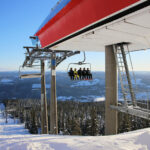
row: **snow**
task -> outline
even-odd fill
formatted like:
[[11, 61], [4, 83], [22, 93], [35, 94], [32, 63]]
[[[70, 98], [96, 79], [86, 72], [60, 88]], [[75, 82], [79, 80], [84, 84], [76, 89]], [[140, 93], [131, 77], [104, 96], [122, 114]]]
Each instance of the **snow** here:
[[1, 79], [0, 82], [2, 84], [13, 84], [13, 80], [5, 78], [3, 79]]
[[72, 96], [58, 96], [57, 99], [58, 100], [64, 101], [69, 100], [71, 100], [75, 98]]
[[1, 83], [4, 83], [13, 82], [13, 80], [7, 79], [3, 79], [2, 78]]
[[6, 119], [4, 119], [4, 114], [3, 116], [4, 112], [3, 114], [4, 110], [4, 105], [2, 104], [0, 104], [0, 138], [1, 140], [1, 135], [20, 135], [29, 134], [27, 130], [24, 129], [24, 124], [19, 124], [18, 125], [19, 121], [18, 119], [11, 119], [9, 114], [8, 116], [8, 120], [7, 118], [8, 123], [6, 123]]
[[94, 102], [98, 102], [105, 101], [105, 97], [98, 97], [94, 99]]
[[80, 87], [81, 86], [82, 87], [87, 86], [91, 86], [96, 85], [100, 83], [100, 80], [99, 79], [96, 79], [92, 80], [87, 80], [79, 81], [76, 83], [75, 83], [69, 87]]
[[93, 95], [89, 95], [87, 96], [81, 96], [77, 97], [69, 96], [58, 96], [57, 99], [58, 100], [64, 101], [69, 100], [77, 100], [81, 102], [94, 102], [92, 101], [96, 102], [100, 102], [105, 101], [105, 97], [102, 97]]
[[[40, 89], [41, 88], [41, 84], [32, 84], [32, 89]], [[46, 88], [50, 88], [50, 85], [48, 84], [46, 84]]]
[[139, 130], [122, 134], [115, 135], [111, 136], [78, 136], [48, 135], [32, 135], [27, 132], [24, 128], [23, 124], [18, 124], [14, 123], [14, 120], [10, 118], [8, 120], [8, 124], [5, 123], [5, 119], [3, 117], [3, 112], [4, 111], [0, 110], [0, 150], [150, 150], [150, 141], [149, 143], [150, 135], [150, 128], [144, 129]]
[[0, 111], [4, 111], [5, 107], [4, 104], [0, 103]]

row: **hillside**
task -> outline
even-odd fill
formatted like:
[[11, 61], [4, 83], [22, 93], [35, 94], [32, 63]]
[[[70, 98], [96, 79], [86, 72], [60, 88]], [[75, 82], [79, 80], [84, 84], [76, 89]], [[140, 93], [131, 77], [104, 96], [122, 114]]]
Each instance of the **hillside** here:
[[[105, 99], [105, 73], [103, 72], [93, 72], [93, 80], [91, 81], [79, 81], [81, 80], [75, 81], [71, 81], [68, 76], [66, 72], [57, 72], [57, 99], [60, 100], [69, 100], [90, 101], [100, 101]], [[40, 99], [41, 94], [40, 93], [40, 80], [39, 78], [29, 79], [19, 79], [18, 72], [0, 72], [0, 100], [7, 99], [30, 99], [28, 98], [36, 99]], [[140, 92], [137, 93], [137, 99], [142, 99], [142, 100], [147, 98], [147, 94], [144, 92], [150, 90], [150, 79], [149, 81], [150, 72], [136, 72], [136, 77], [137, 81], [136, 81], [138, 88]], [[47, 96], [49, 100], [50, 94], [50, 72], [46, 72], [46, 78]], [[120, 85], [119, 88], [119, 99], [122, 99], [121, 90]]]
[[149, 143], [150, 135], [150, 128], [135, 131], [117, 135], [111, 136], [67, 136], [57, 135], [59, 136], [51, 135], [32, 135], [27, 132], [28, 131], [24, 129], [24, 124], [19, 124], [17, 123], [17, 119], [14, 123], [14, 119], [8, 118], [8, 122], [6, 125], [5, 121], [6, 121], [3, 116], [3, 109], [2, 111], [3, 106], [1, 104], [0, 117], [0, 150], [150, 150], [150, 141]]

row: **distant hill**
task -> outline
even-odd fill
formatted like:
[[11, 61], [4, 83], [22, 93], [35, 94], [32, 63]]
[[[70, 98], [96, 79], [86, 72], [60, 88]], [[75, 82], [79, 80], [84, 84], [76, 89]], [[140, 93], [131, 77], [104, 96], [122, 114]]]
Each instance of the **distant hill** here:
[[[105, 73], [103, 72], [93, 72], [93, 80], [91, 81], [81, 81], [79, 80], [75, 81], [71, 81], [68, 76], [66, 72], [57, 72], [57, 99], [60, 100], [69, 100], [90, 101], [100, 101], [105, 99]], [[40, 99], [40, 78], [30, 79], [19, 79], [18, 72], [0, 72], [0, 100], [5, 99], [25, 99], [29, 98]], [[150, 90], [150, 72], [136, 72], [137, 85], [140, 92], [137, 95], [137, 99], [146, 99], [148, 95], [144, 92]], [[50, 73], [46, 71], [46, 80], [47, 94], [48, 100], [50, 97]], [[119, 84], [119, 99], [122, 99], [121, 89]]]

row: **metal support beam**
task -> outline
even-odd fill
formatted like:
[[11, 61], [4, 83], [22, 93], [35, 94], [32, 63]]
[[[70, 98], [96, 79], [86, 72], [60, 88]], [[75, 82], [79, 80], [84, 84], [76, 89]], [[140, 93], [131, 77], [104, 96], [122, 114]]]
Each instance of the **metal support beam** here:
[[41, 77], [41, 74], [39, 73], [34, 74], [36, 73], [32, 74], [26, 74], [20, 75], [21, 80], [22, 79], [29, 78], [37, 78]]
[[121, 112], [136, 116], [144, 119], [150, 120], [150, 110], [139, 108], [141, 107], [136, 107], [130, 106], [130, 107], [116, 106], [111, 105], [110, 108], [118, 111]]
[[105, 108], [105, 135], [110, 135], [117, 134], [118, 122], [117, 111], [115, 110], [110, 109], [110, 105], [112, 105], [117, 106], [118, 94], [118, 90], [117, 79], [118, 81], [117, 74], [117, 66], [115, 58], [115, 55], [113, 50], [113, 46], [106, 46], [105, 49], [105, 81], [106, 91]]
[[48, 121], [47, 106], [46, 91], [45, 80], [45, 64], [43, 60], [41, 60], [41, 124], [42, 134], [48, 134]]
[[129, 70], [127, 63], [126, 55], [124, 49], [123, 45], [124, 46], [123, 44], [120, 45], [121, 49], [122, 56], [124, 63], [125, 69], [128, 83], [130, 93], [132, 101], [134, 106], [136, 106], [135, 97], [135, 95], [133, 89], [131, 80]]
[[58, 126], [57, 111], [57, 106], [56, 91], [56, 53], [54, 52], [52, 52], [51, 57], [51, 92], [50, 107], [50, 133], [53, 134], [58, 134]]

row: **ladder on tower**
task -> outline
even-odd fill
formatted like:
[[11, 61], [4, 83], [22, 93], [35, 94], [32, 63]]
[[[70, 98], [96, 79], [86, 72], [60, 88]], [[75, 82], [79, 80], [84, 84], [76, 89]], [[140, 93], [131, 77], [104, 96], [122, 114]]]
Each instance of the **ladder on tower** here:
[[[119, 106], [115, 106], [111, 105], [110, 107], [113, 109], [126, 113], [143, 118], [148, 119], [150, 120], [150, 110], [142, 108], [138, 106], [137, 105], [136, 97], [135, 94], [136, 94], [133, 88], [133, 83], [132, 85], [133, 80], [131, 80], [131, 73], [133, 74], [132, 76], [134, 76], [134, 72], [130, 72], [129, 71], [129, 67], [127, 61], [127, 55], [129, 55], [129, 51], [125, 50], [125, 46], [129, 47], [128, 46], [128, 43], [121, 43], [113, 46], [114, 52], [115, 57], [118, 68], [118, 73], [120, 80], [121, 87], [124, 101], [123, 105]], [[134, 79], [135, 83], [136, 85], [136, 81]]]
[[126, 51], [125, 53], [124, 45], [122, 44], [118, 44], [120, 45], [114, 45], [114, 52], [116, 60], [118, 67], [118, 71], [121, 85], [123, 96], [125, 103], [123, 104], [127, 107], [130, 103], [131, 104], [134, 106], [136, 106], [135, 94], [133, 89], [130, 75], [129, 70], [129, 68], [127, 62], [126, 55], [130, 52]]

